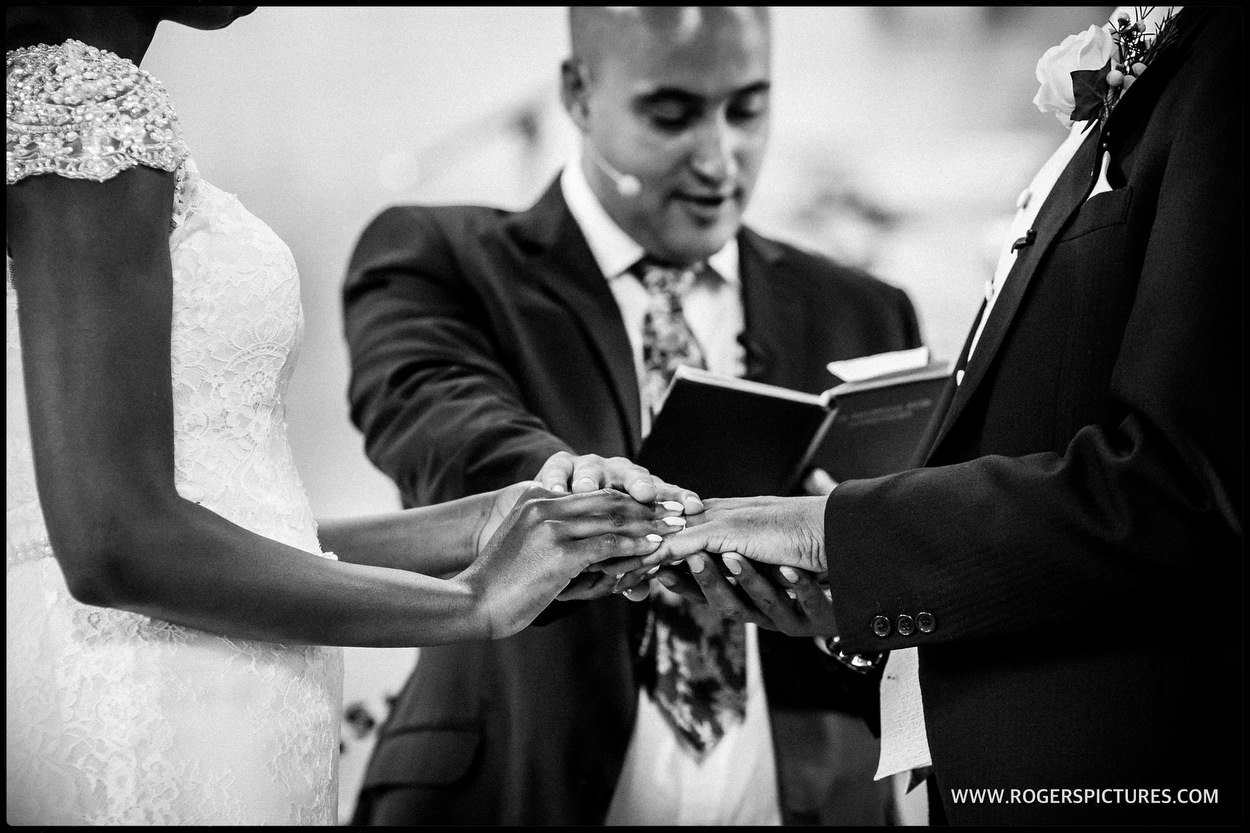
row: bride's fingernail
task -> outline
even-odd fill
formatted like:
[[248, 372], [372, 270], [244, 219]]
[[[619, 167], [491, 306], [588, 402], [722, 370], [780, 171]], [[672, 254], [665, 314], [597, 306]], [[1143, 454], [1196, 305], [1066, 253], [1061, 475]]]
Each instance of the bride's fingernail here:
[[656, 565], [647, 571], [647, 574], [650, 575], [654, 574], [659, 571], [661, 565]]
[[659, 501], [659, 505], [671, 511], [682, 512], [685, 507], [680, 502], [668, 500]]
[[782, 566], [779, 570], [782, 575], [789, 581], [793, 583], [799, 581], [799, 575], [793, 568]]
[[739, 575], [742, 571], [742, 563], [738, 556], [729, 554], [722, 554], [722, 561], [730, 572], [734, 575]]
[[797, 591], [787, 589], [785, 592], [788, 597], [793, 600], [797, 599]]
[[701, 573], [705, 567], [705, 563], [702, 556], [695, 555], [687, 558], [687, 562], [692, 573]]
[[663, 543], [664, 539], [661, 535], [654, 533], [650, 533], [645, 536], [648, 541], [658, 544]]
[[685, 519], [680, 517], [666, 517], [661, 519], [662, 522], [672, 527], [684, 527], [688, 524]]
[[565, 485], [557, 483], [552, 485], [548, 487], [548, 491], [562, 494], [566, 492]]
[[683, 562], [682, 558], [674, 561], [670, 562], [670, 566], [679, 566]]

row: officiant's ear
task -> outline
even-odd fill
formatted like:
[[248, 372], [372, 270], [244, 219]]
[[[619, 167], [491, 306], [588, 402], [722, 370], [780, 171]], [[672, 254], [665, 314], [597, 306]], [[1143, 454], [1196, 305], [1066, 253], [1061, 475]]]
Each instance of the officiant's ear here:
[[578, 128], [584, 132], [588, 129], [588, 101], [589, 87], [582, 62], [574, 58], [570, 58], [561, 63], [561, 102]]

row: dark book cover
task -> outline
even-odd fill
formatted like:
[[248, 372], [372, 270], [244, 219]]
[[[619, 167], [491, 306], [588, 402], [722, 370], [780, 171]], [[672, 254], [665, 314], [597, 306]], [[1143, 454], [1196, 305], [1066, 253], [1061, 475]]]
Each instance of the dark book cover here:
[[736, 497], [783, 494], [830, 414], [821, 396], [717, 375], [681, 366], [675, 375], [636, 462], [667, 481], [695, 491], [702, 497]]
[[899, 374], [873, 381], [848, 383], [833, 388], [829, 393], [834, 412], [833, 417], [804, 468], [819, 467], [825, 469], [835, 481], [876, 477], [904, 470], [917, 464], [918, 447], [950, 376], [944, 364], [916, 373]]
[[696, 491], [701, 497], [737, 497], [800, 493], [802, 478], [811, 467], [823, 467], [836, 481], [877, 476], [903, 470], [915, 462], [918, 446], [950, 375], [942, 362], [839, 384], [819, 396], [681, 366], [677, 371], [636, 461], [666, 481]]

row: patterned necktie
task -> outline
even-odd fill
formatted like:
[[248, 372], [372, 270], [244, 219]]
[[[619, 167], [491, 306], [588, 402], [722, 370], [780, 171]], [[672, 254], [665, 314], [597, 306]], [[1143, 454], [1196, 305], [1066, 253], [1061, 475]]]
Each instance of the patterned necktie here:
[[[746, 697], [745, 625], [721, 618], [709, 605], [690, 603], [681, 596], [661, 587], [651, 594], [647, 636], [643, 641], [644, 659], [655, 661], [654, 676], [643, 674], [650, 681], [649, 692], [680, 739], [697, 753], [705, 753], [723, 736], [726, 726], [744, 718]], [[644, 401], [653, 414], [679, 364], [706, 368], [704, 353], [682, 313], [681, 295], [693, 284], [701, 267], [678, 268], [661, 265], [644, 259], [634, 269], [650, 296], [643, 326], [643, 356], [646, 373]]]

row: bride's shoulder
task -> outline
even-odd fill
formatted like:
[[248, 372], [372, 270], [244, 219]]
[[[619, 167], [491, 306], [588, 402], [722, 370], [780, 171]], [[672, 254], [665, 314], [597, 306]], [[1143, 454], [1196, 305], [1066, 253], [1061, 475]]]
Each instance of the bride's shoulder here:
[[6, 55], [6, 180], [10, 185], [29, 175], [51, 173], [69, 177], [103, 181], [130, 167], [142, 165], [174, 172], [188, 155], [178, 121], [164, 86], [135, 63], [117, 54], [74, 40], [54, 45], [42, 44], [9, 51]]

